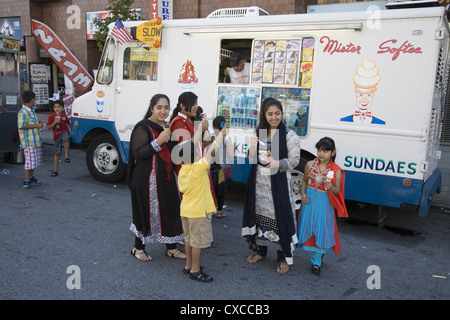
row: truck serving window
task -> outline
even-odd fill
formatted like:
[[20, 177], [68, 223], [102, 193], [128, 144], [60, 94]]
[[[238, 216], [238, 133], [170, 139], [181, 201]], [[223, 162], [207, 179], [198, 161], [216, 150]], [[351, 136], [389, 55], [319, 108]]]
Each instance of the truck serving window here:
[[113, 38], [109, 38], [106, 43], [100, 63], [97, 75], [97, 82], [100, 84], [111, 84], [113, 77], [113, 66], [115, 47]]
[[232, 69], [230, 65], [230, 58], [233, 53], [239, 53], [245, 62], [250, 62], [251, 54], [252, 43], [253, 39], [222, 39], [221, 44], [220, 53], [219, 76], [218, 83], [230, 83], [231, 81], [229, 72]]
[[158, 49], [154, 48], [146, 47], [129, 47], [124, 50], [123, 73], [123, 80], [128, 80], [157, 81], [158, 57]]
[[[229, 85], [223, 84], [218, 84], [217, 101], [217, 114], [223, 116], [231, 129], [252, 130], [256, 128], [260, 103], [265, 99], [271, 97], [280, 101], [283, 106], [283, 121], [287, 127], [293, 130], [300, 136], [306, 136], [308, 131], [310, 100], [312, 82], [312, 73], [314, 62], [314, 38], [307, 37], [294, 39], [253, 39], [251, 46], [251, 64], [250, 83], [239, 85], [233, 84]], [[222, 42], [221, 60], [226, 60], [223, 56], [228, 56], [239, 49], [231, 46], [232, 40]], [[247, 52], [241, 44], [239, 51]]]

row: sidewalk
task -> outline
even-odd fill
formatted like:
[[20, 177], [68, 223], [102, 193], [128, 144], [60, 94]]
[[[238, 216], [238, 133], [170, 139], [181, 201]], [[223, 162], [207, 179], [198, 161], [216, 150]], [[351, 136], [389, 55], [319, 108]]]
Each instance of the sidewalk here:
[[[438, 162], [438, 167], [441, 171], [442, 177], [441, 188], [441, 192], [439, 198], [432, 200], [432, 206], [437, 208], [450, 209], [450, 146], [444, 146], [440, 145], [441, 154], [441, 158]], [[52, 130], [48, 130], [47, 128], [41, 131], [41, 138], [44, 144], [48, 144], [53, 145], [53, 137]], [[37, 112], [38, 119], [47, 121], [48, 117], [51, 113], [50, 111]]]

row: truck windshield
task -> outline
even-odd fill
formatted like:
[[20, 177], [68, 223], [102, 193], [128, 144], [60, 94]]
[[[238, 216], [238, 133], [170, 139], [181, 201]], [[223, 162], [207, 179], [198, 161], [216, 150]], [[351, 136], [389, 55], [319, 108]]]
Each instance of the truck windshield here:
[[100, 84], [111, 84], [113, 77], [113, 70], [114, 52], [115, 48], [114, 41], [111, 37], [106, 42], [101, 61], [100, 62], [97, 77], [97, 82]]

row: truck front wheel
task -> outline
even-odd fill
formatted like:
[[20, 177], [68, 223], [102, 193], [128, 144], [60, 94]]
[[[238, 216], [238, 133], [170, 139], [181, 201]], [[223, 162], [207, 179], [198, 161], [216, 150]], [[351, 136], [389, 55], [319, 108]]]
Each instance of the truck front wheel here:
[[120, 153], [114, 138], [109, 134], [103, 134], [94, 138], [89, 145], [86, 154], [86, 163], [89, 171], [94, 178], [103, 182], [113, 183], [124, 179], [126, 171], [126, 166], [123, 162], [120, 156]]

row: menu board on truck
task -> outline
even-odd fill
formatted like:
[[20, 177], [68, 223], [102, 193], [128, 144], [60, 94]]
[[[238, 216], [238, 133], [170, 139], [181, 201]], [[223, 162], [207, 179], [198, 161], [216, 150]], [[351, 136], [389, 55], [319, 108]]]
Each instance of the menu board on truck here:
[[261, 96], [261, 89], [253, 87], [244, 87], [222, 85], [218, 87], [218, 115], [224, 116], [227, 122], [228, 127], [232, 129], [255, 130], [258, 119], [258, 114]]
[[314, 38], [302, 38], [300, 39], [272, 40], [254, 40], [253, 44], [252, 65], [252, 69], [251, 80], [253, 84], [272, 84], [311, 87], [314, 50]]
[[296, 132], [300, 136], [305, 136], [308, 128], [308, 120], [310, 101], [310, 89], [300, 88], [277, 88], [272, 87], [268, 88], [263, 88], [262, 99], [265, 99], [270, 97], [279, 100], [283, 106], [283, 121], [286, 126]]

